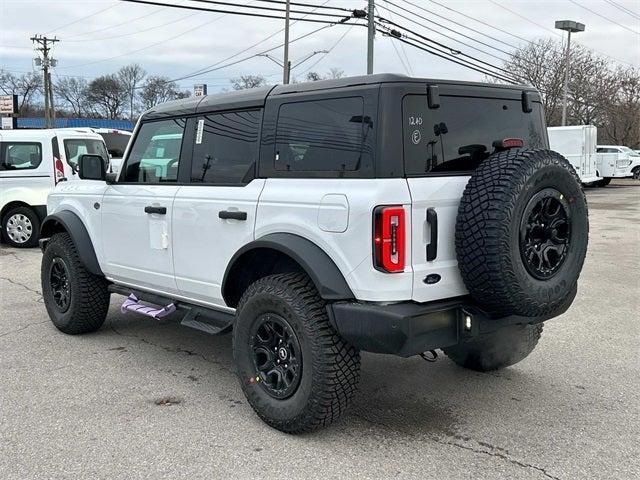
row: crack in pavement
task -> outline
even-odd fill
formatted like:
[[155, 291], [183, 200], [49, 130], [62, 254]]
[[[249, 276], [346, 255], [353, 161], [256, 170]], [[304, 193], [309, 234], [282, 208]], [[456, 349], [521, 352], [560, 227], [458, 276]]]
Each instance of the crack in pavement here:
[[[423, 436], [438, 444], [451, 446], [469, 451], [474, 453], [481, 454], [504, 460], [516, 466], [523, 468], [536, 470], [548, 478], [554, 480], [560, 480], [560, 478], [552, 475], [544, 468], [518, 460], [512, 457], [509, 451], [504, 448], [495, 446], [487, 442], [478, 441], [468, 436], [457, 435], [453, 434], [445, 434], [447, 437], [466, 442], [474, 442], [487, 449], [476, 448], [459, 442], [451, 440], [445, 440], [437, 435], [431, 434], [423, 434]], [[356, 417], [366, 422], [383, 428], [390, 431], [395, 432], [394, 428], [384, 422], [370, 419], [358, 413], [351, 410], [349, 414]], [[410, 436], [418, 437], [414, 434]]]
[[135, 339], [142, 343], [163, 349], [164, 351], [172, 353], [184, 353], [190, 356], [196, 356], [208, 363], [215, 365], [221, 370], [233, 375], [235, 375], [234, 371], [219, 361], [211, 359], [200, 353], [190, 350], [178, 347], [173, 348], [168, 346], [157, 344], [137, 335], [131, 334], [125, 334], [117, 330], [110, 321], [109, 327], [114, 333], [121, 336]]
[[13, 334], [17, 333], [26, 329], [32, 326], [38, 325], [49, 322], [49, 320], [43, 320], [45, 321], [31, 323], [23, 326], [24, 327], [7, 332], [2, 333], [1, 332], [0, 337], [4, 337]]
[[28, 291], [32, 293], [34, 293], [40, 297], [34, 301], [38, 302], [43, 299], [42, 293], [41, 292], [30, 287], [29, 286], [6, 277], [0, 277], [0, 280], [4, 280], [14, 285], [22, 287]]

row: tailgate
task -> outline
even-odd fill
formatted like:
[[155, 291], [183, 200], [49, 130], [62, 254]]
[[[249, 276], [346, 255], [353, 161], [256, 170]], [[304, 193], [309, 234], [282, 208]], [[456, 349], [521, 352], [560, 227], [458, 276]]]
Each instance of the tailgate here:
[[[411, 225], [412, 231], [411, 252], [412, 266], [414, 274], [412, 300], [420, 302], [424, 302], [468, 294], [457, 266], [455, 247], [455, 228], [458, 206], [464, 189], [469, 179], [467, 175], [444, 177], [414, 178], [407, 179], [412, 201], [411, 212]], [[427, 260], [427, 248], [432, 242], [432, 236], [436, 243], [436, 254], [434, 259]], [[429, 220], [427, 217], [429, 209], [431, 211]], [[437, 229], [437, 239], [435, 234]]]

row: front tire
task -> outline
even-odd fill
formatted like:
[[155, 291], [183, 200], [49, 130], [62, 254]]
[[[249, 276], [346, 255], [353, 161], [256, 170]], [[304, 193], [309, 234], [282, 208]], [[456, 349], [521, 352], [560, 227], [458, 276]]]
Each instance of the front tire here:
[[484, 372], [501, 369], [516, 364], [528, 356], [535, 348], [540, 338], [543, 328], [542, 323], [533, 325], [516, 325], [505, 327], [497, 331], [479, 336], [468, 341], [449, 348], [444, 349], [444, 353], [455, 363], [461, 367], [477, 371]]
[[22, 206], [9, 210], [2, 219], [2, 224], [3, 236], [7, 243], [13, 247], [20, 248], [29, 248], [37, 246], [39, 238], [40, 226], [40, 219], [34, 210], [28, 207]]
[[67, 334], [78, 334], [96, 331], [102, 326], [108, 312], [110, 296], [106, 280], [102, 277], [90, 273], [81, 261], [74, 243], [68, 233], [58, 233], [51, 237], [44, 252], [41, 267], [41, 282], [45, 306], [52, 322], [59, 330]]
[[248, 401], [259, 417], [270, 426], [287, 433], [305, 432], [329, 425], [345, 411], [356, 390], [360, 372], [360, 358], [358, 350], [343, 341], [329, 322], [324, 302], [309, 278], [300, 272], [267, 276], [253, 283], [243, 295], [238, 306], [233, 336], [233, 358], [242, 389]]

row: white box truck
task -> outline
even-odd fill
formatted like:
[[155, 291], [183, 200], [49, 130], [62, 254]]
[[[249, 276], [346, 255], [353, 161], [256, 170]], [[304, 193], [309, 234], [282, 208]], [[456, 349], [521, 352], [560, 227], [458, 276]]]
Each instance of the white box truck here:
[[583, 184], [590, 184], [602, 180], [601, 174], [597, 168], [598, 156], [596, 151], [597, 137], [597, 128], [592, 125], [577, 125], [579, 126], [547, 127], [548, 133], [550, 149], [563, 155], [574, 167], [580, 179]]

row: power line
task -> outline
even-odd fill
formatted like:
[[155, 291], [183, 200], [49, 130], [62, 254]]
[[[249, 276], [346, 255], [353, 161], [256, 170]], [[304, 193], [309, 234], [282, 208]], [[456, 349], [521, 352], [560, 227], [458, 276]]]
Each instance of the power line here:
[[595, 15], [629, 31], [637, 35], [640, 35], [640, 32], [634, 30], [622, 24], [603, 15], [602, 15], [595, 11], [581, 4], [574, 0], [567, 0], [579, 7], [590, 12]]
[[637, 19], [640, 19], [640, 14], [636, 13], [633, 11], [611, 0], [603, 0], [605, 1], [619, 10]]
[[141, 19], [146, 18], [161, 12], [165, 12], [167, 10], [160, 8], [149, 13], [136, 17], [131, 18], [123, 22], [113, 25], [109, 25], [95, 30], [74, 34], [69, 36], [65, 35], [65, 43], [71, 41], [70, 39], [102, 32], [106, 30], [112, 30], [121, 26], [129, 24]]
[[[220, 70], [246, 61], [277, 49], [285, 45], [282, 43], [278, 45], [249, 56], [243, 58], [239, 60], [219, 66], [183, 76], [170, 80], [173, 81], [178, 81], [199, 76], [210, 72]], [[293, 43], [316, 33], [319, 31], [326, 29], [339, 24], [339, 22], [332, 24], [326, 25], [300, 36], [290, 41], [289, 43]], [[359, 24], [348, 24], [351, 25], [361, 25]]]
[[[263, 11], [273, 11], [281, 13], [286, 11], [280, 8], [261, 6], [238, 5], [237, 3], [223, 1], [213, 0], [189, 0], [196, 3], [203, 3], [207, 4], [220, 5], [226, 7], [235, 7], [242, 8], [255, 9]], [[339, 16], [342, 14], [332, 13], [313, 13], [314, 16], [329, 17], [334, 17]], [[296, 13], [309, 14], [308, 11], [303, 10], [289, 9], [290, 13]], [[269, 3], [277, 3], [282, 5], [286, 5], [285, 3], [277, 2], [273, 0]], [[305, 5], [313, 7], [313, 5], [309, 5], [305, 4]], [[288, 5], [292, 5], [291, 1]]]
[[127, 36], [135, 35], [149, 31], [169, 25], [174, 24], [193, 17], [200, 14], [199, 12], [195, 12], [179, 18], [177, 19], [171, 20], [162, 24], [149, 27], [144, 29], [122, 34], [107, 37], [93, 38], [89, 39], [71, 40], [67, 40], [65, 37], [65, 43], [83, 43], [101, 41], [109, 40], [126, 37]]
[[[561, 33], [546, 27], [533, 21], [529, 18], [493, 0], [487, 0], [496, 6], [503, 9], [524, 20], [532, 24], [544, 29], [549, 32], [559, 37], [563, 37]], [[596, 50], [591, 49], [598, 54], [616, 61], [620, 63], [624, 63], [629, 65], [634, 66], [633, 64], [629, 62], [612, 56]], [[582, 45], [581, 43], [576, 41], [577, 44]]]
[[[493, 73], [481, 68], [446, 56], [424, 45], [419, 44], [415, 40], [405, 36], [399, 36], [391, 35], [397, 40], [429, 53], [431, 54], [462, 66], [504, 81], [508, 83], [515, 83], [512, 79]], [[379, 28], [378, 31], [385, 34], [389, 33]]]
[[[409, 32], [420, 39], [420, 43], [432, 43], [428, 46], [434, 49], [433, 45], [445, 49], [444, 54], [449, 55], [461, 56], [465, 57], [471, 61], [486, 65], [482, 68], [488, 67], [502, 72], [510, 76], [511, 72], [500, 67], [487, 62], [450, 47], [449, 46], [436, 41], [389, 20], [379, 17], [380, 20], [384, 22]], [[389, 33], [394, 34], [394, 30]], [[447, 54], [446, 50], [450, 51]]]
[[[208, 65], [186, 75], [189, 77], [197, 75], [201, 72], [210, 68], [213, 68], [236, 57], [269, 40], [280, 33], [285, 29], [281, 28], [259, 41], [250, 46], [243, 49], [213, 64]], [[326, 0], [323, 4], [316, 8], [320, 8], [326, 5], [330, 0]], [[296, 20], [290, 24], [292, 26], [298, 22]], [[304, 14], [303, 18], [307, 16]], [[312, 10], [310, 13], [314, 12]]]
[[[490, 24], [481, 20], [468, 15], [461, 12], [441, 3], [437, 2], [433, 0], [429, 0], [430, 2], [435, 4], [450, 11], [454, 12], [464, 17], [486, 26], [492, 29], [496, 30], [530, 44], [530, 40], [503, 29]], [[417, 7], [418, 6], [406, 0], [405, 2]], [[463, 26], [463, 25], [457, 24]]]
[[[382, 0], [387, 3], [415, 17], [419, 18], [435, 25], [441, 28], [454, 33], [477, 43], [492, 49], [510, 56], [511, 52], [504, 50], [460, 32], [428, 18], [414, 11], [409, 10], [401, 6], [399, 6], [387, 0]], [[495, 55], [487, 52], [476, 47], [474, 47], [446, 34], [441, 32], [436, 32], [440, 35], [481, 52], [487, 55], [496, 57]], [[396, 11], [393, 12], [400, 17], [425, 28], [430, 29], [430, 28], [414, 19], [406, 16]]]
[[114, 4], [85, 16], [68, 23], [65, 24], [47, 32], [47, 34], [50, 34], [59, 30], [75, 24], [81, 21], [96, 15], [105, 11], [113, 8], [120, 4], [116, 3]]
[[[319, 6], [311, 4], [298, 2], [289, 2], [289, 4], [295, 6], [312, 7], [315, 9], [326, 9], [339, 10], [345, 12], [350, 12], [353, 10], [348, 8], [328, 6], [327, 7], [326, 2], [323, 5]], [[260, 2], [267, 3], [285, 5], [285, 2], [280, 0], [255, 0]]]
[[[404, 43], [400, 42], [400, 46], [403, 54], [404, 54], [404, 59], [397, 47], [395, 42], [391, 41], [391, 45], [393, 46], [394, 50], [407, 74], [413, 76], [414, 74], [408, 57], [406, 52]], [[385, 7], [385, 9], [388, 15], [391, 20], [394, 20], [391, 10]], [[377, 6], [375, 9], [376, 13], [378, 11]]]
[[[280, 16], [270, 15], [252, 12], [245, 12], [224, 10], [213, 8], [208, 8], [191, 5], [176, 5], [163, 3], [159, 3], [155, 1], [143, 0], [120, 0], [125, 2], [149, 5], [194, 10], [208, 12], [228, 14], [273, 19], [284, 20], [285, 16]], [[316, 23], [332, 23], [327, 20], [291, 17], [290, 20], [295, 20]], [[256, 8], [254, 7], [247, 7], [235, 4], [236, 7], [241, 8]], [[202, 1], [206, 3], [211, 3], [204, 0], [192, 0], [195, 1]], [[337, 14], [333, 17], [340, 17]], [[284, 10], [280, 12], [284, 14]]]
[[356, 25], [363, 25], [359, 23], [354, 23], [348, 28], [330, 48], [317, 60], [310, 65], [307, 69], [303, 70], [300, 74], [306, 73], [311, 70], [319, 63], [336, 48], [339, 43], [343, 40]]

